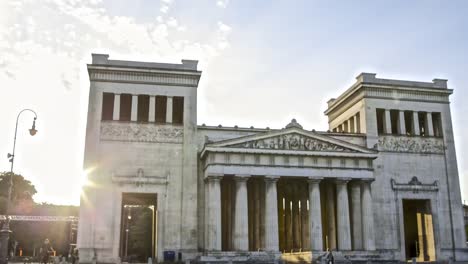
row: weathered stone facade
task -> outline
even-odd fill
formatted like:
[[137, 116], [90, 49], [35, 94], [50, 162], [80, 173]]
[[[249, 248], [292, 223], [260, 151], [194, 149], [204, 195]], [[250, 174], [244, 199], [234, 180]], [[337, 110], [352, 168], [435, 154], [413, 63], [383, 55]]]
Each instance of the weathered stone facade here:
[[[201, 73], [197, 68], [197, 62], [184, 60], [181, 64], [151, 63], [109, 60], [107, 55], [93, 54], [93, 62], [88, 67], [91, 84], [90, 90], [84, 166], [93, 185], [85, 186], [81, 202], [78, 243], [81, 263], [119, 263], [125, 261], [145, 262], [148, 257], [161, 262], [165, 253], [175, 253], [175, 259], [207, 262], [230, 261], [321, 260], [328, 250], [333, 250], [336, 260], [365, 261], [404, 261], [414, 257], [422, 261], [447, 260], [468, 261], [468, 252], [466, 248], [461, 198], [450, 111], [449, 97], [452, 93], [445, 80], [436, 79], [431, 83], [378, 79], [374, 74], [362, 73], [355, 84], [336, 99], [328, 101], [329, 131], [323, 132], [306, 130], [294, 119], [282, 129], [197, 126], [197, 88]], [[146, 242], [135, 240], [137, 231], [139, 240], [144, 237]]]

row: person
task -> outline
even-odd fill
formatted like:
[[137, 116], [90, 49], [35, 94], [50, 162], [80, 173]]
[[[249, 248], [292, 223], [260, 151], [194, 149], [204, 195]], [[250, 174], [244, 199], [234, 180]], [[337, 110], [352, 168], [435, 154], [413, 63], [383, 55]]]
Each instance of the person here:
[[41, 263], [48, 264], [49, 262], [50, 255], [54, 252], [54, 250], [51, 245], [49, 239], [46, 238], [40, 250], [41, 258]]
[[78, 263], [78, 249], [76, 248], [74, 248], [71, 255], [70, 260], [71, 258], [71, 263], [74, 264]]

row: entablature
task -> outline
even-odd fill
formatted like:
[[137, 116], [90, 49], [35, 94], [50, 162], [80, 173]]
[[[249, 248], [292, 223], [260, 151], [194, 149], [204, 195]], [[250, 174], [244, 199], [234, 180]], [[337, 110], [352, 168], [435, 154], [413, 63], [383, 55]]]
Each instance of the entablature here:
[[377, 158], [378, 152], [373, 150], [318, 133], [304, 130], [294, 119], [285, 129], [278, 130], [205, 144], [200, 156], [204, 171], [212, 173], [218, 172], [227, 174], [244, 172], [250, 175], [263, 175], [276, 173], [280, 176], [290, 175], [301, 176], [327, 175], [327, 177], [343, 177], [348, 174], [352, 174], [359, 179], [363, 173], [371, 177], [373, 173], [373, 159]]

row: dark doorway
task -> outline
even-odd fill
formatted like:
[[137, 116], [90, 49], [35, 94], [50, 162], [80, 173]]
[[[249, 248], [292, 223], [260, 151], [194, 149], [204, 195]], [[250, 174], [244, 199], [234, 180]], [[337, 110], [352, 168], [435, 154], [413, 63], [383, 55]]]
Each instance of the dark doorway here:
[[149, 194], [145, 193], [123, 193], [122, 204], [121, 224], [120, 255], [123, 262], [138, 263], [146, 263], [149, 257], [155, 259], [157, 248], [156, 250], [157, 240], [157, 194], [153, 193]]
[[405, 237], [405, 245], [406, 259], [409, 260], [415, 258], [419, 261], [435, 261], [435, 249], [432, 217], [429, 200], [409, 200], [403, 199], [403, 206], [404, 229]]

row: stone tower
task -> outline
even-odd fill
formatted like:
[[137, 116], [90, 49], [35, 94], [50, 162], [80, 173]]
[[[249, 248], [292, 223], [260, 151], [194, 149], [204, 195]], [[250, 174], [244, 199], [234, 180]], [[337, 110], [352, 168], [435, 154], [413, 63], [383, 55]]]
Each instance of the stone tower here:
[[154, 63], [110, 60], [108, 55], [100, 54], [92, 54], [92, 64], [87, 65], [90, 81], [90, 90], [86, 134], [84, 167], [91, 183], [84, 188], [81, 200], [78, 245], [80, 252], [80, 262], [92, 262], [93, 257], [100, 262], [117, 263], [129, 254], [128, 241], [132, 239], [128, 234], [131, 221], [138, 221], [137, 207], [143, 205], [146, 211], [149, 207], [153, 211], [152, 226], [147, 232], [152, 232], [152, 245], [145, 256], [154, 258], [161, 257], [163, 251], [173, 251], [184, 259], [197, 251], [197, 158], [196, 141], [197, 124], [197, 89], [201, 73], [197, 68], [197, 61], [183, 59], [181, 64]]
[[380, 157], [373, 162], [375, 181], [372, 192], [379, 194], [374, 201], [374, 206], [384, 211], [375, 215], [375, 225], [387, 231], [377, 234], [377, 248], [390, 250], [400, 247], [401, 260], [412, 248], [411, 241], [405, 241], [409, 235], [403, 228], [407, 221], [405, 203], [407, 208], [417, 207], [417, 202], [424, 205], [417, 208], [418, 213], [424, 211], [423, 215], [430, 215], [431, 228], [431, 232], [424, 235], [426, 241], [439, 240], [436, 244], [425, 242], [427, 258], [456, 259], [462, 258], [465, 241], [462, 207], [449, 97], [454, 91], [447, 88], [447, 80], [435, 79], [431, 82], [420, 82], [377, 78], [375, 73], [362, 73], [356, 77], [357, 82], [337, 98], [329, 100], [328, 108], [325, 112], [329, 119], [329, 129], [335, 132], [365, 134], [367, 147], [377, 149]]

